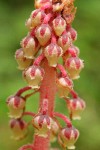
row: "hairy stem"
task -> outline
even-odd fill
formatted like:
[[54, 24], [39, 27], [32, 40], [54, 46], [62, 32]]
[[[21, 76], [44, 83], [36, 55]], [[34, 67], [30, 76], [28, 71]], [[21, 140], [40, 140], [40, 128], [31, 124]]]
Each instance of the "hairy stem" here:
[[70, 118], [68, 118], [64, 115], [58, 112], [54, 112], [54, 115], [61, 118], [61, 119], [65, 121], [65, 122], [68, 127], [72, 127], [72, 124], [70, 120], [68, 119]]
[[[43, 103], [43, 101], [46, 97], [48, 100], [48, 115], [52, 117], [54, 109], [54, 103], [56, 91], [56, 72], [55, 68], [49, 66], [47, 60], [45, 59], [42, 65], [43, 69], [44, 67], [45, 75], [40, 88], [40, 102], [39, 107], [40, 109]], [[34, 138], [34, 146], [33, 150], [47, 150], [49, 149], [49, 145], [50, 135], [48, 132], [48, 137], [46, 138], [41, 137], [36, 135]]]

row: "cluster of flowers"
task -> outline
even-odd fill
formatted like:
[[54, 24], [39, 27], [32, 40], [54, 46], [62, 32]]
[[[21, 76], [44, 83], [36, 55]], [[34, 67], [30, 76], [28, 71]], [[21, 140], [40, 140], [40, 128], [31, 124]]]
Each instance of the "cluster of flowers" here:
[[[26, 22], [26, 25], [29, 31], [27, 36], [21, 41], [21, 48], [15, 52], [15, 58], [18, 64], [18, 68], [23, 71], [23, 76], [27, 83], [28, 83], [28, 87], [24, 88], [24, 90], [19, 90], [15, 95], [11, 96], [7, 99], [7, 104], [10, 112], [9, 115], [12, 119], [10, 123], [10, 126], [13, 131], [15, 139], [19, 140], [24, 137], [27, 133], [27, 129], [29, 124], [22, 120], [22, 118], [25, 114], [26, 98], [20, 95], [24, 92], [31, 89], [36, 90], [40, 88], [41, 83], [44, 77], [45, 72], [41, 65], [46, 58], [50, 67], [54, 67], [57, 73], [56, 83], [58, 91], [60, 98], [65, 98], [71, 119], [80, 119], [80, 113], [84, 110], [85, 106], [85, 102], [74, 92], [73, 87], [73, 80], [78, 79], [80, 72], [84, 66], [83, 60], [79, 59], [79, 49], [74, 45], [74, 41], [76, 41], [77, 37], [77, 32], [72, 28], [71, 23], [73, 19], [71, 11], [73, 6], [73, 0], [66, 1], [54, 0], [36, 0], [35, 3], [36, 10], [32, 11], [32, 12], [29, 18]], [[36, 131], [35, 134], [40, 136], [47, 137], [48, 131], [51, 131], [51, 139], [54, 140], [58, 133], [58, 140], [61, 146], [65, 148], [71, 149], [75, 148], [74, 144], [78, 138], [79, 134], [79, 131], [73, 127], [69, 119], [61, 114], [54, 113], [53, 117], [49, 116], [47, 112], [48, 108], [48, 100], [44, 98], [43, 104], [40, 111], [36, 114], [31, 113], [29, 114], [33, 116], [32, 123]], [[56, 116], [61, 117], [67, 123], [67, 127], [62, 128], [57, 121]], [[66, 15], [63, 13], [68, 11], [71, 15]], [[73, 98], [67, 98], [70, 93]], [[63, 65], [58, 63], [63, 61]]]

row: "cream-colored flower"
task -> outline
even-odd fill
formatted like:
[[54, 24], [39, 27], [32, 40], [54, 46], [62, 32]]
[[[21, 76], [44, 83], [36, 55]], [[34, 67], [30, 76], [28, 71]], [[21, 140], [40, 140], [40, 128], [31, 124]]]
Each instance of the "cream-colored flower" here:
[[69, 73], [69, 75], [71, 78], [72, 79], [78, 79], [80, 76], [79, 75], [81, 71], [84, 67], [84, 65], [83, 60], [82, 60], [77, 57], [71, 57], [67, 59], [65, 63], [65, 66]]
[[61, 48], [62, 46], [63, 52], [63, 54], [66, 50], [67, 52], [67, 50], [71, 45], [72, 41], [70, 37], [70, 34], [66, 33], [63, 34], [63, 35], [59, 37], [58, 42], [58, 44]]
[[40, 46], [37, 40], [33, 37], [28, 35], [29, 36], [27, 36], [21, 41], [21, 45], [23, 49], [24, 55], [24, 57], [31, 59], [35, 58], [34, 57], [34, 56], [38, 50]]
[[9, 111], [9, 117], [14, 118], [16, 119], [21, 117], [23, 112], [23, 110], [25, 107], [25, 103], [26, 103], [24, 99], [18, 96], [10, 96], [7, 100], [7, 104]]
[[13, 135], [12, 138], [14, 138], [16, 140], [20, 140], [24, 138], [27, 134], [28, 130], [27, 129], [27, 123], [24, 121], [20, 119], [15, 120], [17, 119], [12, 119], [10, 122], [10, 127], [12, 131]]
[[27, 81], [28, 85], [34, 89], [38, 89], [40, 86], [40, 84], [43, 79], [44, 74], [44, 70], [40, 67], [36, 66], [32, 65], [34, 66], [31, 66], [27, 69], [24, 71], [23, 76], [26, 81]]
[[74, 143], [75, 144], [79, 136], [79, 131], [73, 127], [69, 127], [71, 128], [64, 128], [60, 130], [62, 131], [60, 131], [58, 136], [58, 140], [61, 146], [63, 146], [65, 149], [67, 147], [69, 149], [75, 149]]
[[71, 80], [67, 77], [63, 78], [65, 77], [61, 77], [57, 79], [57, 84], [58, 92], [61, 98], [62, 97], [67, 97], [69, 93], [72, 89], [73, 88], [73, 84], [72, 80]]
[[32, 123], [36, 130], [35, 129], [35, 134], [39, 136], [44, 137], [46, 138], [48, 135], [48, 130], [49, 132], [52, 126], [52, 118], [47, 115], [37, 115], [36, 118], [35, 116], [32, 122]]
[[47, 59], [50, 66], [55, 67], [57, 66], [58, 60], [61, 56], [62, 56], [63, 52], [62, 48], [56, 44], [52, 43], [50, 44], [45, 48], [44, 53]]
[[70, 113], [73, 120], [80, 120], [81, 118], [80, 114], [82, 113], [86, 106], [84, 101], [78, 97], [79, 98], [69, 99], [67, 104], [68, 106], [69, 113]]
[[66, 28], [66, 21], [60, 16], [56, 17], [53, 21], [53, 28], [57, 36], [59, 36], [63, 33]]
[[47, 24], [43, 24], [38, 27], [36, 29], [35, 35], [39, 42], [41, 46], [45, 46], [50, 39], [51, 37], [51, 29], [49, 25]]
[[26, 58], [24, 55], [23, 49], [21, 48], [22, 49], [18, 49], [15, 54], [15, 58], [18, 64], [18, 69], [23, 70], [29, 67], [32, 61], [32, 59]]

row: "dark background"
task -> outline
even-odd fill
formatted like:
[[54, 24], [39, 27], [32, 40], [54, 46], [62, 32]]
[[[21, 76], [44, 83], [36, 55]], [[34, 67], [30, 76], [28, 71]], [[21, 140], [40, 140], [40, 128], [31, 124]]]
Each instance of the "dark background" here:
[[[75, 88], [78, 92], [80, 96], [86, 101], [87, 106], [82, 116], [82, 121], [73, 121], [73, 123], [80, 131], [80, 137], [78, 141], [76, 150], [100, 150], [100, 68], [100, 11], [100, 0], [76, 0], [75, 4], [78, 8], [75, 20], [72, 26], [77, 30], [78, 34], [78, 39], [75, 44], [80, 48], [81, 52], [80, 56], [85, 62], [85, 67], [81, 74], [81, 78], [75, 82]], [[32, 10], [34, 9], [32, 0], [0, 0], [0, 149], [7, 150], [16, 150], [24, 143], [28, 143], [32, 141], [33, 131], [32, 126], [29, 133], [27, 138], [23, 140], [18, 142], [14, 141], [10, 138], [11, 134], [10, 130], [8, 126], [8, 110], [5, 103], [7, 97], [13, 93], [20, 88], [26, 85], [26, 84], [22, 79], [21, 71], [17, 70], [17, 65], [14, 56], [15, 51], [20, 47], [19, 43], [22, 38], [27, 34], [27, 30], [24, 24], [25, 21], [29, 16]], [[38, 96], [36, 95], [28, 101], [27, 105], [27, 109], [30, 109], [36, 112], [38, 104]], [[56, 109], [66, 114], [65, 102], [57, 98], [56, 103]], [[57, 142], [53, 147], [58, 145]]]

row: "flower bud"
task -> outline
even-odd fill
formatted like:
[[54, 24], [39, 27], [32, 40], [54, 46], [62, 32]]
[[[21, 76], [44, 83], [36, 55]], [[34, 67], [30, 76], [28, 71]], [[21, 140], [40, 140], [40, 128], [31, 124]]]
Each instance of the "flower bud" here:
[[59, 57], [61, 57], [63, 53], [63, 52], [62, 48], [57, 45], [57, 44], [52, 43], [50, 44], [45, 48], [44, 53], [48, 61], [50, 66], [55, 67], [56, 67]]
[[73, 45], [71, 45], [64, 54], [63, 57], [64, 62], [70, 57], [78, 57], [80, 52], [79, 48]]
[[27, 130], [28, 132], [27, 127], [27, 123], [24, 121], [20, 119], [12, 119], [10, 122], [10, 127], [13, 133], [13, 136], [12, 137], [16, 140], [20, 140], [24, 138], [27, 134]]
[[52, 2], [51, 4], [52, 0], [35, 0], [35, 8], [41, 8], [43, 6], [52, 4]]
[[68, 56], [71, 57], [78, 57], [80, 52], [79, 48], [73, 45], [70, 47], [69, 47], [67, 51], [68, 51]]
[[35, 54], [38, 50], [39, 48], [39, 44], [37, 40], [31, 36], [27, 36], [21, 41], [21, 45], [23, 49], [24, 55], [26, 58], [33, 59]]
[[79, 136], [79, 131], [73, 127], [67, 128], [66, 127], [62, 129], [61, 130], [59, 134], [59, 141], [60, 145], [62, 145], [65, 149], [67, 147], [69, 149], [75, 149], [75, 146], [74, 145], [77, 140]]
[[81, 76], [79, 76], [80, 71], [84, 68], [84, 65], [83, 60], [82, 60], [77, 57], [70, 57], [72, 58], [68, 58], [65, 63], [65, 66], [68, 71], [71, 78], [73, 79], [77, 79]]
[[14, 95], [16, 96], [13, 95], [11, 96], [7, 99], [7, 105], [10, 112], [9, 111], [9, 115], [11, 118], [15, 118], [16, 119], [21, 117], [23, 112], [23, 110], [25, 107], [25, 99], [24, 99], [21, 97]]
[[69, 28], [68, 31], [70, 33], [71, 37], [72, 40], [75, 41], [77, 40], [77, 31], [73, 28]]
[[81, 115], [81, 113], [85, 108], [86, 106], [84, 101], [78, 97], [79, 98], [76, 98], [68, 100], [67, 105], [68, 105], [68, 109], [72, 119], [75, 120], [80, 120], [81, 118], [80, 113]]
[[43, 137], [47, 137], [48, 135], [48, 131], [50, 131], [52, 124], [52, 117], [51, 119], [48, 115], [44, 115], [40, 114], [40, 115], [35, 116], [32, 122], [33, 125], [36, 129], [36, 135]]
[[45, 46], [50, 39], [51, 37], [51, 30], [50, 26], [46, 24], [42, 24], [42, 25], [36, 28], [36, 36], [41, 46]]
[[67, 77], [59, 77], [61, 78], [57, 79], [57, 84], [58, 90], [60, 97], [67, 97], [69, 93], [72, 89], [73, 88], [73, 84], [72, 80], [71, 80]]
[[51, 132], [50, 137], [51, 142], [55, 142], [56, 140], [57, 135], [59, 131], [59, 126], [57, 122], [53, 120], [51, 128]]
[[66, 28], [66, 21], [60, 16], [56, 17], [53, 21], [53, 28], [57, 36], [59, 36], [63, 33]]
[[15, 58], [18, 64], [18, 69], [23, 70], [29, 67], [32, 61], [32, 59], [27, 59], [29, 58], [24, 57], [23, 49], [21, 48], [22, 49], [18, 49], [15, 54]]
[[34, 27], [35, 27], [41, 24], [43, 21], [46, 15], [42, 10], [38, 9], [34, 10], [31, 14], [31, 26]]
[[62, 47], [64, 53], [71, 45], [72, 41], [70, 37], [70, 34], [64, 33], [66, 34], [64, 34], [60, 37], [59, 37], [58, 41], [58, 45]]
[[43, 80], [44, 72], [44, 70], [38, 66], [30, 66], [29, 68], [25, 70], [23, 76], [24, 74], [24, 78], [27, 82], [30, 87], [34, 88], [38, 88], [41, 86], [39, 86], [41, 81]]

